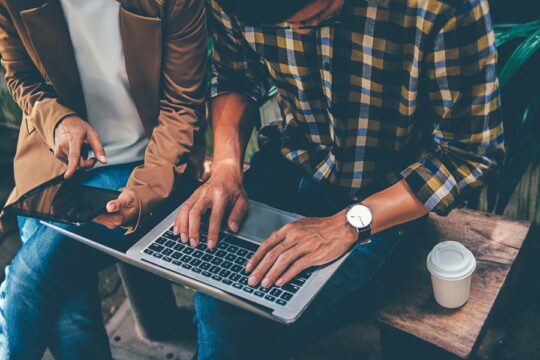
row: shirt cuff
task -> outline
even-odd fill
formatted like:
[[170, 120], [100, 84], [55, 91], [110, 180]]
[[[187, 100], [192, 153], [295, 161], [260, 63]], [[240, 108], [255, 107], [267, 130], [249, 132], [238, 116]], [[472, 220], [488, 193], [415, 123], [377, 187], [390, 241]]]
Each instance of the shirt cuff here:
[[415, 163], [411, 165], [401, 172], [401, 175], [412, 191], [423, 204], [426, 209], [440, 215], [447, 216], [455, 205], [460, 193], [458, 185], [455, 179], [442, 162], [433, 156], [431, 156]]

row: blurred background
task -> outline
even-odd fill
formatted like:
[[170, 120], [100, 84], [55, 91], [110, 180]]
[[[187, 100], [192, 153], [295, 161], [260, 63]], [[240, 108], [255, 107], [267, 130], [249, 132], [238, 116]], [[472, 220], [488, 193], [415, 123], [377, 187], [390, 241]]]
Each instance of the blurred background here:
[[[525, 260], [525, 268], [507, 312], [498, 316], [492, 324], [480, 349], [479, 357], [486, 359], [540, 359], [540, 282], [538, 278], [540, 271], [540, 238], [538, 230], [540, 223], [540, 197], [538, 191], [540, 187], [540, 88], [540, 18], [537, 1], [531, 0], [497, 1], [491, 0], [490, 4], [499, 54], [499, 76], [502, 93], [504, 120], [508, 157], [497, 180], [478, 196], [467, 203], [469, 207], [517, 218], [533, 220], [537, 236], [533, 238]], [[19, 109], [12, 101], [5, 87], [2, 74], [0, 85], [0, 203], [3, 204], [13, 186], [12, 160], [14, 155], [21, 118]], [[115, 267], [101, 273], [101, 293], [103, 300], [103, 315], [107, 321], [125, 297]], [[0, 236], [0, 270], [10, 262], [20, 245], [16, 224], [11, 222]], [[362, 349], [368, 358], [378, 358], [375, 345], [367, 345]], [[340, 347], [334, 351], [346, 351], [342, 342], [330, 343], [327, 347]], [[271, 108], [261, 103], [263, 116], [266, 111], [272, 112]], [[253, 141], [249, 147], [252, 154], [256, 146]], [[269, 100], [275, 93], [271, 92], [267, 95]], [[4, 277], [3, 270], [0, 274], [0, 282]], [[212, 139], [209, 131], [207, 138]], [[372, 337], [368, 336], [368, 343]]]

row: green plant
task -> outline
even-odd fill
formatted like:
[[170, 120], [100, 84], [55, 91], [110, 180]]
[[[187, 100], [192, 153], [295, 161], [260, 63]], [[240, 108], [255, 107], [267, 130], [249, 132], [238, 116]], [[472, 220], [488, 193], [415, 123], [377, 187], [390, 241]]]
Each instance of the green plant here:
[[[502, 48], [521, 40], [512, 50], [508, 59], [501, 67], [499, 79], [503, 101], [503, 107], [508, 107], [510, 111], [504, 119], [507, 153], [506, 159], [497, 178], [487, 189], [487, 210], [496, 213], [503, 213], [521, 179], [529, 167], [538, 165], [540, 158], [540, 92], [536, 84], [521, 84], [510, 89], [513, 81], [526, 65], [533, 64], [529, 60], [540, 51], [540, 20], [522, 24], [507, 24], [495, 25], [496, 46], [501, 50], [509, 50]], [[521, 106], [521, 101], [514, 101], [519, 98], [526, 99], [525, 105], [520, 108], [514, 106]], [[509, 103], [504, 101], [509, 98]]]

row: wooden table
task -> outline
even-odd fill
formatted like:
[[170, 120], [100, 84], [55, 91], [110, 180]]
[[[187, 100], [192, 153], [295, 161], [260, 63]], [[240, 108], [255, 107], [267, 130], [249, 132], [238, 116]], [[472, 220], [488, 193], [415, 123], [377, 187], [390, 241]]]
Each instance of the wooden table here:
[[[476, 350], [483, 336], [486, 325], [496, 305], [501, 302], [501, 292], [508, 289], [509, 276], [518, 265], [518, 259], [530, 228], [530, 222], [514, 220], [476, 211], [456, 209], [447, 218], [431, 214], [428, 224], [427, 238], [433, 240], [424, 242], [424, 246], [415, 255], [413, 269], [408, 275], [403, 287], [394, 293], [377, 313], [378, 320], [383, 326], [383, 353], [387, 354], [387, 358], [410, 358], [408, 352], [414, 352], [417, 359], [430, 358], [419, 354], [419, 346], [433, 354], [439, 350], [458, 358], [469, 358]], [[433, 298], [430, 277], [425, 264], [427, 255], [436, 241], [458, 240], [473, 252], [477, 260], [477, 267], [472, 279], [471, 295], [467, 304], [457, 310], [450, 310], [440, 307]], [[413, 344], [420, 345], [409, 347], [404, 344]]]

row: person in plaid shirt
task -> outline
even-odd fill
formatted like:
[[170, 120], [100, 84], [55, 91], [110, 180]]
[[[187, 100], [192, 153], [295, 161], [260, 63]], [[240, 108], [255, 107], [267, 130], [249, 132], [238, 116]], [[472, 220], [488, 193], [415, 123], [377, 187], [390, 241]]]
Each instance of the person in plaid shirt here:
[[[494, 39], [486, 0], [399, 0], [377, 1], [355, 0], [212, 0], [207, 3], [214, 48], [211, 87], [214, 140], [214, 160], [211, 178], [182, 205], [174, 228], [184, 242], [198, 245], [200, 216], [211, 208], [208, 245], [215, 248], [222, 219], [231, 231], [237, 231], [246, 208], [247, 196], [306, 216], [271, 235], [246, 265], [250, 287], [267, 288], [273, 284], [282, 286], [303, 270], [330, 262], [352, 249], [350, 256], [294, 326], [278, 325], [199, 293], [196, 300], [200, 358], [282, 358], [369, 310], [403, 265], [401, 261], [421, 237], [424, 215], [431, 211], [445, 215], [495, 175], [503, 159], [504, 149]], [[244, 151], [256, 119], [258, 104], [271, 85], [275, 85], [282, 120], [264, 124], [260, 130], [261, 148], [244, 175], [242, 169]], [[367, 207], [370, 216], [355, 225], [354, 216], [364, 216]]]

